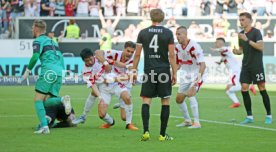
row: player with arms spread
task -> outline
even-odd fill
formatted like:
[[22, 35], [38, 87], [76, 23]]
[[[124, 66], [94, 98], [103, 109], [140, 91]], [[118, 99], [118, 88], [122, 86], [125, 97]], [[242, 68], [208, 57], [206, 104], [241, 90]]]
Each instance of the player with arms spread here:
[[[176, 81], [176, 72], [177, 72], [175, 59], [174, 46], [174, 42], [173, 33], [168, 29], [159, 24], [164, 20], [164, 12], [160, 9], [154, 9], [150, 11], [150, 15], [153, 25], [140, 31], [137, 41], [136, 50], [134, 57], [133, 65], [133, 69], [136, 70], [138, 65], [142, 49], [144, 50], [144, 81], [142, 85], [141, 93], [142, 101], [143, 101], [142, 108], [142, 116], [144, 131], [141, 141], [146, 141], [150, 138], [149, 131], [149, 116], [150, 106], [152, 98], [158, 97], [162, 99], [161, 100], [162, 105], [160, 118], [161, 120], [160, 134], [159, 139], [160, 141], [169, 140], [173, 140], [173, 138], [166, 134], [166, 130], [170, 112], [170, 108], [169, 103], [172, 90], [172, 85], [174, 85]], [[172, 67], [172, 78], [171, 74], [170, 67]]]

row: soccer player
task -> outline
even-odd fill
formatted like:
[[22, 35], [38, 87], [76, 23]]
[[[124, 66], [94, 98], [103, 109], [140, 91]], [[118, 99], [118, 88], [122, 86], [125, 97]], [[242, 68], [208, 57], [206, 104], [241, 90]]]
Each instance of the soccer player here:
[[265, 124], [272, 124], [272, 119], [270, 101], [269, 97], [266, 90], [265, 83], [265, 76], [263, 64], [263, 42], [261, 32], [257, 29], [251, 26], [252, 21], [252, 17], [250, 13], [244, 12], [239, 15], [239, 19], [241, 26], [243, 29], [239, 34], [239, 49], [234, 48], [233, 53], [239, 55], [243, 53], [244, 54], [242, 62], [242, 66], [240, 78], [240, 82], [242, 87], [242, 94], [245, 107], [247, 114], [247, 116], [245, 120], [240, 123], [243, 124], [253, 123], [253, 117], [251, 105], [251, 99], [248, 90], [249, 86], [253, 81], [253, 84], [257, 84], [258, 87], [263, 100], [264, 105], [267, 113], [265, 120]]
[[67, 95], [63, 97], [58, 97], [58, 96], [62, 82], [62, 71], [64, 68], [64, 63], [62, 54], [58, 47], [58, 46], [55, 42], [45, 35], [46, 29], [46, 22], [42, 20], [35, 20], [32, 27], [32, 32], [35, 39], [33, 43], [33, 55], [23, 76], [22, 79], [23, 80], [27, 79], [31, 71], [36, 63], [38, 59], [40, 59], [41, 65], [41, 72], [38, 79], [36, 83], [35, 90], [36, 92], [34, 97], [36, 114], [40, 121], [41, 127], [33, 133], [40, 134], [46, 134], [50, 133], [47, 121], [45, 115], [46, 114], [44, 106], [46, 107], [51, 106], [62, 104], [65, 106], [65, 113], [69, 114], [71, 111], [70, 97]]
[[[159, 139], [160, 141], [169, 140], [173, 140], [173, 138], [166, 134], [166, 130], [170, 112], [170, 108], [169, 104], [172, 88], [176, 81], [176, 75], [177, 69], [175, 59], [174, 46], [174, 42], [173, 33], [168, 29], [162, 26], [161, 23], [164, 19], [164, 12], [160, 9], [153, 9], [150, 13], [152, 24], [151, 26], [140, 31], [138, 35], [136, 47], [136, 51], [134, 56], [133, 69], [137, 71], [137, 68], [139, 61], [142, 49], [144, 50], [144, 81], [142, 84], [141, 95], [143, 103], [142, 106], [142, 117], [144, 130], [144, 134], [142, 136], [141, 141], [146, 141], [150, 139], [149, 128], [150, 106], [152, 98], [158, 97], [161, 98], [161, 103], [162, 103], [160, 119], [161, 119], [160, 134]], [[170, 67], [172, 67], [172, 78], [171, 76]]]
[[[100, 84], [98, 85], [100, 90], [98, 91], [102, 94], [104, 102], [100, 103], [99, 106], [98, 111], [99, 109], [101, 117], [105, 117], [102, 115], [109, 115], [107, 114], [106, 113], [107, 107], [111, 99], [111, 94], [115, 94], [123, 99], [125, 104], [124, 109], [121, 110], [121, 116], [122, 120], [126, 120], [126, 129], [133, 130], [137, 130], [138, 128], [136, 127], [131, 123], [132, 119], [132, 114], [133, 108], [132, 104], [130, 100], [129, 92], [125, 92], [125, 85], [120, 83], [116, 83], [115, 86], [113, 83], [113, 88], [111, 87], [106, 87], [105, 88], [106, 84]], [[119, 65], [122, 67], [127, 67], [129, 66], [127, 65], [132, 63], [132, 58], [135, 47], [134, 43], [129, 42], [125, 42], [125, 47], [123, 51], [118, 51], [112, 50], [106, 51], [105, 50], [105, 54], [101, 54], [104, 53], [103, 51], [96, 51], [97, 57], [97, 58], [94, 57], [90, 54], [93, 59], [93, 60], [97, 60], [93, 63], [98, 63], [95, 65], [86, 63], [83, 69], [83, 74], [91, 77], [90, 75], [94, 73], [97, 73], [93, 67], [96, 66], [102, 67], [102, 71], [103, 69], [102, 62], [106, 66], [109, 64], [105, 58], [107, 58], [112, 65], [116, 66], [119, 61], [122, 62], [126, 62]], [[94, 93], [92, 88], [92, 96], [90, 93], [85, 104], [83, 114], [77, 119], [72, 122], [75, 124], [84, 123], [86, 119], [87, 115], [92, 107], [97, 97]], [[101, 126], [101, 128], [110, 128], [113, 124], [108, 122], [107, 123]], [[93, 84], [92, 85], [90, 81], [87, 81], [88, 86], [91, 87]], [[121, 68], [119, 67], [114, 67], [115, 71]], [[84, 62], [86, 62], [87, 57], [83, 57]], [[112, 89], [117, 90], [114, 92], [112, 92]], [[102, 57], [105, 55], [107, 57]], [[119, 60], [118, 62], [115, 60]]]
[[[239, 82], [240, 77], [240, 73], [241, 69], [240, 65], [236, 58], [234, 56], [230, 47], [226, 46], [225, 45], [225, 39], [221, 37], [219, 38], [217, 38], [215, 44], [215, 48], [210, 48], [214, 51], [215, 51], [219, 52], [221, 56], [221, 60], [218, 62], [216, 63], [220, 64], [223, 62], [229, 70], [230, 74], [230, 80], [226, 88], [226, 93], [232, 101], [233, 102], [230, 108], [236, 108], [240, 106], [240, 102], [235, 93], [236, 92], [241, 90], [241, 86]], [[256, 93], [256, 89], [255, 91], [254, 85], [250, 85], [250, 91], [255, 95]]]
[[[175, 48], [176, 52], [176, 61], [179, 66], [179, 70], [181, 70], [180, 84], [178, 90], [176, 101], [182, 113], [185, 120], [183, 123], [177, 125], [177, 127], [189, 126], [189, 128], [201, 128], [201, 125], [199, 121], [199, 115], [198, 104], [197, 100], [195, 96], [198, 91], [203, 83], [205, 76], [206, 76], [205, 72], [206, 66], [204, 58], [203, 50], [198, 43], [192, 40], [187, 37], [187, 28], [183, 26], [179, 26], [176, 31], [176, 36], [179, 44], [177, 44]], [[190, 104], [192, 112], [194, 119], [194, 123], [192, 123], [185, 100], [186, 96], [190, 100]]]

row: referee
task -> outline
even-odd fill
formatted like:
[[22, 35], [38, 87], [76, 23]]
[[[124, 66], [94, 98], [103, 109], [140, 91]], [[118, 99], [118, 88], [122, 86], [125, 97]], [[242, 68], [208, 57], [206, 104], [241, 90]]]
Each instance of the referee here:
[[270, 100], [265, 87], [265, 76], [263, 64], [263, 42], [261, 32], [257, 29], [251, 26], [252, 18], [251, 14], [244, 12], [239, 15], [240, 24], [243, 29], [239, 34], [239, 49], [234, 48], [233, 51], [234, 54], [239, 54], [239, 55], [243, 53], [244, 55], [242, 62], [242, 68], [240, 77], [240, 81], [242, 86], [242, 94], [245, 107], [247, 114], [247, 116], [245, 120], [240, 123], [243, 124], [253, 123], [253, 117], [251, 105], [251, 99], [248, 91], [250, 83], [257, 84], [261, 95], [262, 95], [263, 102], [267, 113], [265, 120], [265, 124], [271, 124], [272, 122], [271, 108], [270, 104]]

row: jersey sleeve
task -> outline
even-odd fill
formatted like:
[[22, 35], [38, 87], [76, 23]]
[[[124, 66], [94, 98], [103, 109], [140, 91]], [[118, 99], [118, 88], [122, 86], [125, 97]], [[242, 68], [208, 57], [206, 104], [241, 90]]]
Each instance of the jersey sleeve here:
[[116, 56], [117, 50], [107, 50], [105, 51], [104, 52], [104, 58], [106, 59], [115, 60]]
[[39, 53], [39, 55], [42, 51], [42, 46], [40, 42], [38, 41], [34, 41], [33, 44], [33, 55], [35, 53]]
[[142, 41], [143, 43], [142, 38], [142, 31], [140, 31], [137, 38], [137, 44], [141, 44], [142, 46]]
[[261, 30], [256, 30], [255, 40], [257, 40], [254, 42], [262, 41], [263, 40], [262, 35], [260, 31]]
[[174, 37], [172, 31], [169, 30], [168, 35], [169, 33], [169, 45], [174, 44]]
[[196, 55], [195, 53], [197, 59], [197, 63], [205, 62], [204, 58], [204, 54], [202, 49], [198, 44], [196, 47], [196, 52], [195, 50]]

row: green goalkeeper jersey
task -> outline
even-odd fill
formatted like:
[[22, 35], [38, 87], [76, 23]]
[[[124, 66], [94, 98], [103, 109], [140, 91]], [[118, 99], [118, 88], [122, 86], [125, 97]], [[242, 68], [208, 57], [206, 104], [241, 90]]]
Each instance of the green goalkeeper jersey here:
[[53, 72], [57, 74], [57, 76], [62, 76], [62, 71], [64, 68], [64, 62], [63, 58], [62, 53], [59, 48], [57, 43], [45, 35], [43, 34], [36, 38], [33, 43], [33, 54], [34, 54], [38, 53], [41, 64], [41, 71], [40, 75], [43, 75], [48, 72]]

